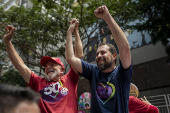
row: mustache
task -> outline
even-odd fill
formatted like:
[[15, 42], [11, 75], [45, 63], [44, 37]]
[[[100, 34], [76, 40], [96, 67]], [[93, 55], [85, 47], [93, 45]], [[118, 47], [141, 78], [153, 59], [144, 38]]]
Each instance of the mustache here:
[[55, 70], [51, 68], [48, 68], [46, 71], [47, 73], [52, 72], [56, 71]]
[[100, 60], [104, 60], [105, 62], [105, 58], [101, 57], [97, 59], [97, 64], [99, 61]]
[[48, 69], [46, 70], [48, 71], [53, 71], [55, 69], [50, 68]]

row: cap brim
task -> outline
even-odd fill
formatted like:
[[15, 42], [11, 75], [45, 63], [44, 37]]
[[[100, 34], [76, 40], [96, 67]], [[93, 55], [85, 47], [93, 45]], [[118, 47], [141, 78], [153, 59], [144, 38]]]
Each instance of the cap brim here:
[[48, 56], [45, 56], [41, 58], [40, 63], [41, 65], [45, 67], [45, 66], [48, 60], [49, 62], [50, 60], [55, 61], [55, 60]]

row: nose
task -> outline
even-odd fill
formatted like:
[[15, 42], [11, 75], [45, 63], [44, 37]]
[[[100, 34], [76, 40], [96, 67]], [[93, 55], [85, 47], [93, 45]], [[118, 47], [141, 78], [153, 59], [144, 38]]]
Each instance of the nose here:
[[102, 57], [102, 54], [100, 52], [96, 57], [96, 59], [98, 59]]
[[47, 66], [46, 66], [45, 70], [47, 70], [52, 67], [49, 65]]
[[102, 55], [100, 52], [97, 56], [97, 57], [101, 57]]
[[47, 68], [46, 69], [50, 67], [50, 65], [49, 65], [45, 67]]

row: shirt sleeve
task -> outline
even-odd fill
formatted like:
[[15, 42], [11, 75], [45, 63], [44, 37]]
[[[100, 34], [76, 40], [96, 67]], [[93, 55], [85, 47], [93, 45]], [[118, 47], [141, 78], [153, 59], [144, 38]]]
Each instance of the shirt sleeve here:
[[150, 105], [150, 109], [149, 113], [159, 113], [159, 112], [158, 108], [152, 105]]
[[71, 66], [69, 73], [68, 71], [68, 74], [73, 82], [76, 83], [77, 83], [77, 82], [79, 78], [79, 74], [76, 74], [72, 68]]
[[124, 69], [120, 60], [119, 59], [120, 65], [120, 71], [121, 75], [120, 73], [121, 76], [120, 76], [123, 81], [128, 83], [132, 81], [131, 80], [133, 72], [133, 69], [132, 62], [128, 69]]
[[31, 72], [31, 75], [29, 84], [25, 84], [35, 91], [38, 92], [40, 88], [40, 84], [42, 83], [40, 83], [42, 79], [42, 77], [36, 75], [35, 73]]
[[[151, 113], [149, 112], [148, 112], [150, 108], [150, 105], [149, 105], [137, 98], [133, 96], [130, 96], [129, 98], [129, 102], [128, 106], [129, 110], [130, 113], [132, 112], [136, 113], [140, 112], [141, 113]], [[156, 113], [155, 111], [154, 113]]]
[[88, 80], [91, 79], [92, 73], [96, 67], [95, 65], [91, 64], [88, 63], [82, 60], [81, 59], [82, 69], [82, 74], [79, 75], [88, 79]]

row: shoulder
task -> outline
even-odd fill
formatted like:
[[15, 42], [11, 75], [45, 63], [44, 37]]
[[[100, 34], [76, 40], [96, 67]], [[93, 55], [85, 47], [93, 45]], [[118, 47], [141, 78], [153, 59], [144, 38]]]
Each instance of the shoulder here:
[[26, 85], [32, 88], [30, 89], [36, 90], [34, 91], [39, 91], [40, 88], [41, 90], [41, 87], [46, 85], [47, 81], [46, 79], [42, 77], [37, 75], [33, 72], [31, 72], [31, 77], [29, 82], [30, 83]]
[[74, 71], [72, 67], [71, 67], [67, 74], [66, 74], [62, 76], [62, 80], [64, 80], [64, 81], [68, 78], [74, 78], [72, 79], [77, 80], [79, 78], [79, 74], [78, 74]]
[[37, 75], [33, 72], [31, 70], [31, 78], [29, 79], [46, 79], [42, 77]]
[[92, 64], [85, 61], [81, 59], [80, 59], [83, 67], [88, 67], [98, 69], [98, 66], [96, 64]]
[[152, 105], [150, 105], [150, 112], [148, 113], [159, 113], [159, 112], [158, 108]]
[[43, 77], [37, 75], [33, 72], [31, 72], [31, 75], [29, 85], [31, 85], [35, 84], [33, 85], [38, 84], [47, 84], [48, 82], [48, 80]]
[[130, 65], [127, 69], [124, 69], [122, 63], [120, 59], [119, 60], [119, 65], [118, 65], [121, 69], [125, 71], [132, 70], [133, 66], [132, 65], [132, 61]]
[[69, 71], [64, 75], [62, 76], [64, 77], [68, 76], [72, 74], [76, 74], [72, 67], [71, 67]]

